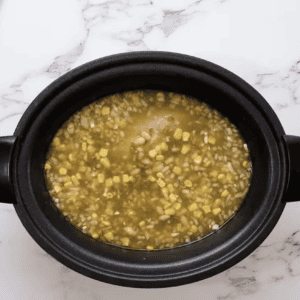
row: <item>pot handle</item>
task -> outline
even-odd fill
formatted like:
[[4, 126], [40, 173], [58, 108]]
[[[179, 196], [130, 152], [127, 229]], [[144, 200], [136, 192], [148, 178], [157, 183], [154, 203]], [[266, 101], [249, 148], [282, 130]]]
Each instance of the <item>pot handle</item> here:
[[0, 202], [5, 203], [16, 203], [16, 199], [13, 190], [12, 186], [11, 173], [11, 169], [12, 155], [16, 139], [16, 137], [14, 136], [6, 136], [4, 137], [0, 137], [0, 191], [1, 195], [0, 198]]
[[288, 160], [290, 173], [289, 176], [289, 182], [284, 198], [286, 202], [290, 202], [299, 201], [300, 199], [300, 194], [299, 190], [300, 182], [300, 137], [296, 136], [285, 135], [283, 138], [285, 142], [287, 150]]

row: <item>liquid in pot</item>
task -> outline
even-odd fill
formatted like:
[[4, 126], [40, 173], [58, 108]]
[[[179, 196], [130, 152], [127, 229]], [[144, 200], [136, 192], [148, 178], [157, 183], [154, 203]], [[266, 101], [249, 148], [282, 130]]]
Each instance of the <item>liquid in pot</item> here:
[[155, 91], [133, 91], [106, 97], [87, 106], [67, 120], [56, 134], [50, 146], [45, 165], [45, 179], [50, 195], [58, 208], [70, 223], [93, 238], [104, 242], [136, 249], [151, 250], [174, 247], [200, 239], [218, 229], [238, 210], [249, 188], [252, 171], [248, 147], [235, 126], [215, 110], [211, 109], [208, 105], [195, 99], [178, 94]]

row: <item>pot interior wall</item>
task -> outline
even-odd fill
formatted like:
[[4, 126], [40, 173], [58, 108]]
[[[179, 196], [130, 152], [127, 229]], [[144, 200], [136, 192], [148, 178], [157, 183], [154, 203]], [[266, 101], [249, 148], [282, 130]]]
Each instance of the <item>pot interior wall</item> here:
[[[59, 243], [76, 255], [88, 257], [91, 263], [97, 265], [97, 261], [109, 265], [112, 269], [116, 266], [112, 261], [117, 262], [119, 271], [125, 270], [122, 264], [136, 264], [151, 265], [156, 262], [160, 266], [167, 263], [185, 261], [194, 266], [200, 258], [204, 260], [220, 259], [220, 255], [226, 255], [224, 246], [230, 244], [232, 248], [239, 247], [237, 236], [244, 235], [245, 239], [255, 232], [255, 224], [267, 217], [267, 213], [271, 208], [271, 203], [269, 197], [273, 170], [269, 143], [272, 135], [268, 127], [260, 113], [241, 93], [224, 82], [208, 74], [182, 67], [152, 63], [131, 65], [126, 67], [119, 67], [93, 74], [73, 84], [56, 96], [37, 117], [26, 138], [28, 147], [30, 185], [33, 196], [30, 205], [36, 209], [31, 211], [44, 231], [57, 236], [55, 243]], [[202, 240], [169, 250], [160, 250], [151, 252], [130, 250], [121, 247], [108, 245], [94, 240], [82, 233], [66, 221], [52, 202], [45, 184], [43, 168], [49, 145], [56, 132], [69, 117], [84, 106], [105, 96], [126, 91], [148, 89], [174, 92], [184, 94], [205, 102], [228, 118], [240, 131], [249, 148], [253, 167], [253, 175], [249, 191], [240, 209], [234, 217], [217, 232]], [[151, 274], [152, 268], [147, 268], [147, 274]]]

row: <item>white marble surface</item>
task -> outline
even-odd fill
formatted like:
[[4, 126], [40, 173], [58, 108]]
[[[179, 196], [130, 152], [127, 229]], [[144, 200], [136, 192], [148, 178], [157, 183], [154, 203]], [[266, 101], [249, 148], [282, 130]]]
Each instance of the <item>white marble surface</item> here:
[[[296, 0], [99, 0], [54, 0], [50, 1], [30, 0], [0, 0], [0, 136], [12, 135], [21, 116], [32, 101], [46, 86], [63, 74], [77, 66], [97, 58], [116, 53], [143, 50], [157, 50], [177, 52], [192, 55], [212, 61], [232, 71], [244, 79], [260, 92], [276, 112], [287, 134], [300, 135], [300, 34], [300, 2]], [[232, 268], [207, 280], [179, 287], [156, 290], [147, 290], [119, 287], [96, 281], [68, 269], [51, 257], [36, 244], [21, 224], [12, 206], [8, 204], [0, 204], [0, 300], [50, 300], [161, 299], [180, 299], [239, 300], [258, 299], [287, 300], [300, 299], [300, 203], [289, 203], [276, 227], [265, 241], [254, 253]]]

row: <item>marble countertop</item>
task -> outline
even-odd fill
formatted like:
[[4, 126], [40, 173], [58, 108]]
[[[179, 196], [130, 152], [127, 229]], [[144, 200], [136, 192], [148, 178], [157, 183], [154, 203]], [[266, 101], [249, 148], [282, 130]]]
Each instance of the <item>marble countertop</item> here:
[[[170, 51], [192, 55], [221, 65], [244, 79], [262, 94], [277, 114], [287, 134], [300, 136], [300, 34], [300, 2], [296, 0], [98, 0], [54, 0], [50, 1], [28, 0], [0, 0], [0, 136], [12, 135], [22, 115], [33, 100], [46, 86], [68, 71], [84, 63], [107, 55], [125, 52], [144, 50]], [[68, 269], [41, 249], [26, 231], [17, 216], [12, 205], [0, 203], [0, 300], [31, 300], [38, 299], [49, 300], [162, 299], [185, 299], [238, 300], [259, 299], [285, 300], [300, 299], [300, 203], [288, 203], [276, 227], [260, 247], [244, 260], [226, 271], [209, 279], [184, 286], [154, 290], [135, 289], [115, 286], [93, 280]]]

